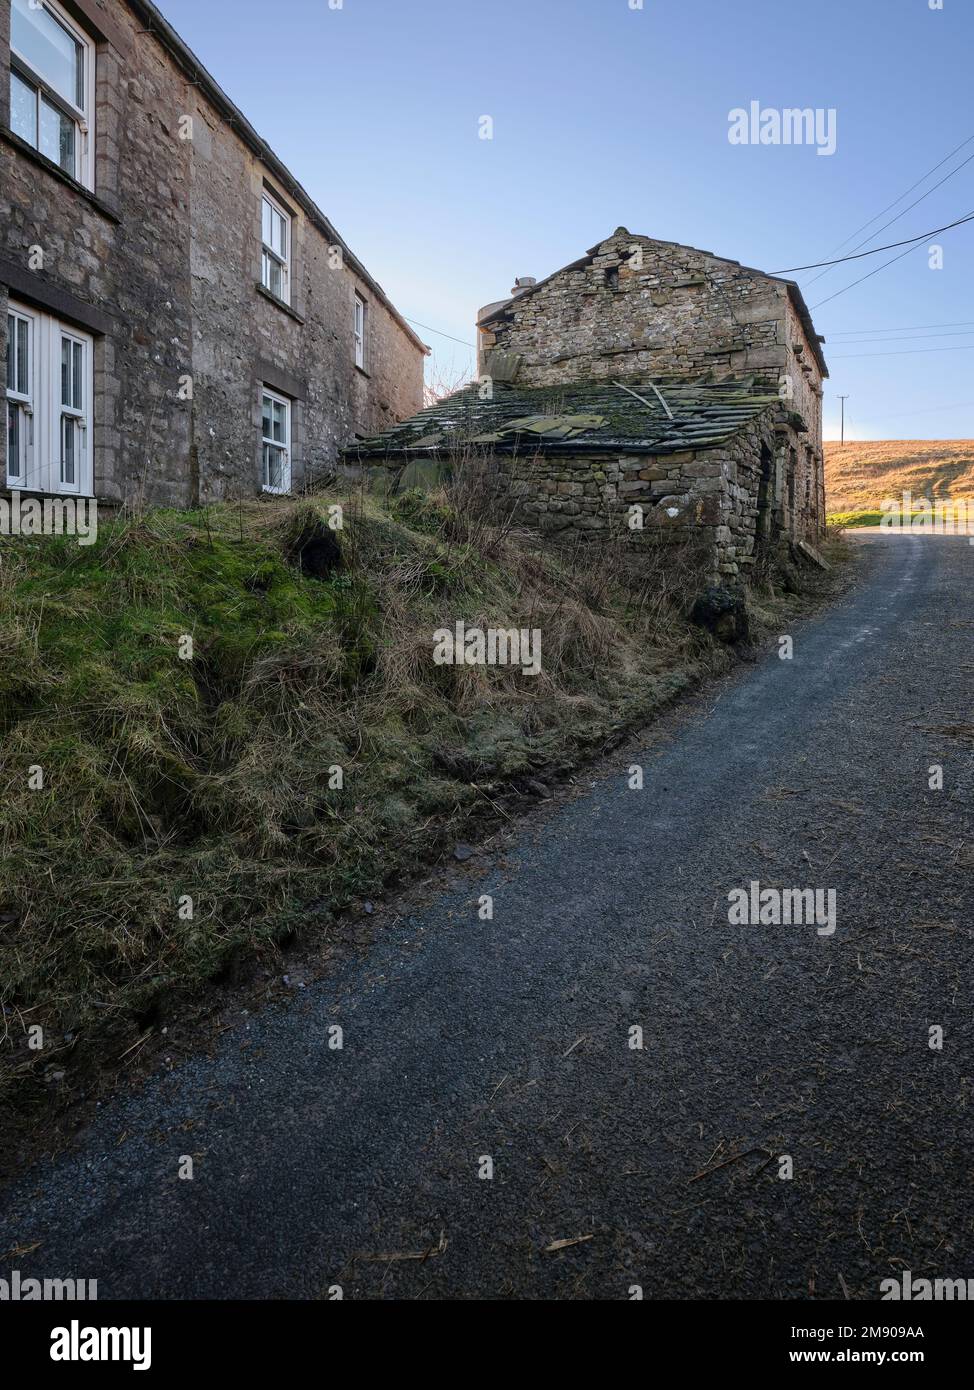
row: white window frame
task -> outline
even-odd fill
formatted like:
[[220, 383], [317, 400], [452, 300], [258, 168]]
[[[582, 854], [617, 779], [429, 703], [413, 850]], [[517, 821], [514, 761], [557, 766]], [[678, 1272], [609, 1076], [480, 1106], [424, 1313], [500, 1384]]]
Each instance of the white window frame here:
[[[13, 317], [15, 324], [24, 323], [27, 328], [27, 372], [26, 391], [22, 392], [15, 386], [6, 388], [5, 434], [6, 462], [5, 480], [7, 488], [24, 489], [33, 470], [34, 444], [34, 404], [36, 396], [37, 356], [36, 316], [11, 302], [7, 311], [8, 320]], [[16, 473], [12, 470], [9, 446], [10, 431], [9, 422], [11, 411], [16, 411], [18, 418], [19, 459]], [[8, 370], [10, 360], [8, 346]], [[15, 328], [14, 341], [18, 336]]]
[[[51, 468], [57, 468], [56, 484], [49, 490], [64, 494], [77, 495], [81, 488], [85, 460], [89, 451], [91, 408], [89, 388], [90, 338], [59, 323], [51, 336], [56, 368], [56, 390], [54, 402], [57, 428], [56, 445], [51, 454]], [[63, 397], [62, 355], [64, 343], [68, 343], [70, 350], [69, 373], [73, 386], [75, 352], [81, 350], [81, 366], [80, 399], [75, 399], [74, 390], [70, 392], [72, 399], [66, 402]], [[64, 476], [66, 457], [64, 446], [65, 425], [69, 423], [74, 446], [74, 478], [68, 481]]]
[[355, 365], [362, 370], [366, 370], [368, 330], [368, 301], [356, 291], [354, 297], [353, 321], [354, 359]]
[[[67, 14], [57, 0], [39, 0], [39, 8], [45, 9], [82, 48], [84, 108], [79, 107], [54, 90], [45, 79], [11, 43], [11, 70], [37, 90], [35, 119], [36, 135], [35, 148], [40, 152], [42, 98], [48, 101], [71, 119], [76, 127], [74, 179], [94, 191], [95, 159], [95, 83], [96, 47], [94, 42]], [[11, 119], [12, 111], [7, 110], [7, 120]]]
[[[291, 273], [293, 238], [293, 223], [291, 215], [277, 199], [265, 187], [261, 196], [261, 284], [266, 291], [290, 306], [291, 300]], [[272, 212], [283, 219], [284, 233], [286, 244], [284, 258], [264, 239], [263, 228], [265, 203]], [[269, 260], [273, 260], [281, 267], [282, 285], [282, 292], [279, 296], [269, 283], [268, 264]]]
[[[292, 428], [292, 415], [293, 403], [291, 399], [263, 384], [261, 391], [261, 439], [260, 462], [262, 491], [275, 495], [287, 495], [291, 492]], [[285, 442], [281, 443], [263, 434], [263, 410], [265, 397], [285, 407]], [[283, 454], [281, 473], [283, 483], [282, 487], [272, 487], [267, 480], [269, 475], [264, 462], [265, 447], [273, 448]]]
[[[60, 320], [11, 299], [7, 312], [29, 324], [30, 379], [28, 396], [7, 390], [7, 411], [13, 402], [21, 411], [23, 474], [11, 476], [9, 457], [6, 466], [6, 484], [9, 489], [56, 495], [93, 496], [93, 339], [88, 334]], [[81, 398], [66, 405], [62, 401], [61, 355], [63, 338], [81, 350]], [[75, 477], [72, 483], [63, 481], [63, 420], [72, 419], [75, 442]]]

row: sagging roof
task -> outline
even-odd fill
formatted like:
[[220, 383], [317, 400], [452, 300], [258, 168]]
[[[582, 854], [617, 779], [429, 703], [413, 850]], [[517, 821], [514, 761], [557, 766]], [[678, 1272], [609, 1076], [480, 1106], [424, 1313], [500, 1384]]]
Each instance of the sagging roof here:
[[282, 190], [296, 202], [332, 245], [341, 246], [343, 260], [370, 289], [416, 346], [429, 356], [430, 350], [391, 301], [386, 293], [350, 249], [320, 208], [216, 81], [151, 0], [127, 0], [128, 5], [145, 26], [145, 31], [155, 36], [194, 86], [198, 88], [279, 183]]
[[606, 243], [621, 234], [637, 236], [644, 240], [705, 256], [786, 286], [790, 300], [801, 323], [823, 377], [830, 376], [821, 345], [825, 340], [816, 330], [809, 309], [799, 286], [795, 281], [772, 275], [734, 260], [697, 247], [629, 233], [626, 228], [619, 228], [611, 237], [589, 249], [585, 255], [539, 280], [535, 285], [520, 291], [517, 295], [485, 306], [478, 318], [478, 326], [483, 327], [495, 319], [507, 315], [514, 304], [519, 304], [558, 275], [570, 270], [583, 269], [599, 254]]
[[712, 447], [731, 438], [761, 413], [781, 405], [779, 396], [756, 391], [752, 378], [718, 380], [654, 377], [652, 385], [646, 376], [619, 381], [597, 380], [534, 388], [494, 382], [492, 399], [482, 401], [478, 382], [465, 387], [378, 436], [361, 441], [345, 451], [348, 459], [435, 456], [471, 446], [502, 453], [631, 452], [661, 454]]

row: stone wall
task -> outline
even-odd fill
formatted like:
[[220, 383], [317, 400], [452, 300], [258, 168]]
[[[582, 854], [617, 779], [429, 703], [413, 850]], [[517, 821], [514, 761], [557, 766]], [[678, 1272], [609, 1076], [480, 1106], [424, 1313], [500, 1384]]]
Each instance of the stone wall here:
[[[786, 283], [701, 250], [635, 235], [621, 228], [591, 254], [520, 295], [480, 325], [481, 370], [487, 353], [493, 349], [521, 356], [517, 381], [526, 385], [550, 385], [583, 380], [640, 376], [753, 375], [762, 388], [782, 395], [781, 432], [776, 450], [780, 523], [792, 533], [816, 535], [824, 519], [821, 410], [822, 372]], [[806, 423], [807, 433], [796, 428], [798, 415]]]
[[[108, 502], [140, 496], [153, 503], [181, 506], [259, 492], [261, 384], [293, 397], [292, 487], [335, 463], [340, 448], [356, 436], [375, 433], [422, 408], [423, 347], [312, 203], [224, 98], [183, 66], [177, 41], [153, 7], [136, 0], [64, 0], [67, 11], [97, 42], [95, 191], [86, 190], [9, 131], [9, 0], [0, 0], [0, 314], [13, 296], [85, 329], [94, 336], [94, 494]], [[294, 214], [292, 311], [260, 292], [260, 195], [265, 184]], [[356, 289], [368, 303], [368, 349], [365, 372], [354, 363], [353, 302]], [[31, 252], [43, 251], [43, 267], [31, 268]]]
[[[262, 382], [293, 397], [294, 454], [292, 472], [294, 486], [335, 465], [340, 449], [356, 437], [378, 433], [422, 408], [423, 355], [362, 277], [332, 250], [334, 245], [309, 218], [287, 185], [269, 176], [267, 169], [204, 100], [194, 103], [191, 184], [193, 351], [192, 360], [198, 427], [195, 443], [204, 500], [235, 495], [254, 477], [257, 464]], [[291, 216], [293, 247], [290, 308], [260, 292], [261, 200], [265, 187]], [[368, 326], [365, 370], [355, 366], [353, 333], [355, 293], [366, 301]]]
[[[498, 516], [564, 540], [601, 538], [613, 533], [634, 546], [693, 546], [709, 582], [734, 583], [745, 577], [754, 560], [759, 537], [773, 539], [775, 431], [772, 406], [720, 447], [661, 454], [558, 453], [553, 448], [515, 454], [486, 452], [465, 458], [463, 466], [477, 471], [477, 488], [489, 498]], [[370, 460], [346, 470], [380, 491], [442, 485], [452, 471], [450, 459], [390, 457]], [[630, 525], [631, 508], [641, 507], [641, 528]]]
[[[138, 34], [138, 22], [123, 4], [112, 5], [104, 18], [96, 5], [91, 8], [103, 30], [96, 61], [96, 175], [94, 196], [9, 133], [9, 0], [0, 3], [0, 311], [4, 316], [11, 295], [86, 329], [94, 338], [95, 406], [93, 432], [97, 495], [112, 499], [131, 494], [145, 481], [149, 493], [161, 503], [187, 503], [191, 424], [187, 411], [174, 409], [175, 387], [191, 351], [188, 178], [190, 151], [174, 138], [176, 115], [184, 106], [185, 82], [156, 42]], [[32, 248], [40, 248], [42, 266], [31, 269]], [[0, 336], [0, 356], [6, 353], [5, 334]]]

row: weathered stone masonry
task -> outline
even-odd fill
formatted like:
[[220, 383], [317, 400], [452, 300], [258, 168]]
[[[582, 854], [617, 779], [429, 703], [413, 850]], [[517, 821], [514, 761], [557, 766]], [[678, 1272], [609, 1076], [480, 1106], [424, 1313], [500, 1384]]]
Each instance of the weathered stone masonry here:
[[429, 481], [460, 467], [477, 469], [479, 483], [503, 515], [561, 537], [623, 534], [632, 545], [692, 545], [710, 581], [737, 579], [754, 561], [758, 540], [771, 537], [773, 522], [773, 465], [778, 397], [756, 392], [751, 382], [703, 382], [698, 379], [658, 378], [665, 407], [642, 382], [637, 387], [606, 380], [528, 387], [496, 381], [485, 395], [479, 383], [464, 389], [391, 430], [346, 452], [346, 462], [364, 470], [374, 484], [395, 490]]
[[[622, 228], [586, 256], [541, 282], [519, 279], [510, 298], [481, 310], [479, 382], [346, 452], [346, 462], [397, 488], [475, 461], [484, 469], [484, 486], [505, 512], [544, 531], [566, 536], [624, 533], [633, 545], [698, 542], [709, 580], [738, 582], [759, 556], [791, 541], [817, 539], [824, 527], [821, 415], [822, 381], [827, 371], [819, 340], [797, 286], [699, 250], [632, 235]], [[634, 507], [643, 525], [632, 527]]]
[[[11, 130], [11, 0], [0, 0], [0, 311], [5, 322], [11, 300], [67, 327], [92, 343], [93, 409], [89, 425], [95, 496], [110, 501], [138, 498], [178, 506], [258, 493], [261, 483], [261, 400], [265, 386], [290, 402], [290, 488], [333, 466], [343, 445], [407, 418], [422, 405], [423, 344], [316, 206], [148, 0], [52, 0], [51, 9], [91, 42], [94, 64], [93, 187], [67, 173]], [[289, 304], [261, 288], [261, 204], [265, 188], [291, 218]], [[355, 295], [367, 311], [363, 365], [355, 365]], [[21, 484], [28, 490], [45, 490], [36, 467]]]
[[556, 385], [575, 381], [661, 375], [751, 377], [761, 389], [781, 397], [772, 489], [776, 502], [775, 524], [785, 533], [815, 538], [824, 528], [824, 468], [822, 444], [822, 381], [828, 373], [818, 337], [797, 285], [703, 251], [618, 230], [579, 260], [538, 283], [520, 281], [510, 299], [483, 308], [478, 322], [482, 372], [488, 355], [502, 352], [519, 358], [517, 381], [526, 385]]

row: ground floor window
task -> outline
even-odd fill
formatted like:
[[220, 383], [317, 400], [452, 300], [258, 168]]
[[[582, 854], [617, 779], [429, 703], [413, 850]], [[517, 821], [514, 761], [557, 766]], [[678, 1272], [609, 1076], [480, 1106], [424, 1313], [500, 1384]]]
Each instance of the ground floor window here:
[[6, 486], [45, 493], [91, 494], [93, 489], [91, 434], [93, 383], [92, 338], [52, 317], [11, 301], [8, 307], [6, 346]]
[[262, 486], [265, 491], [276, 493], [290, 492], [291, 480], [290, 454], [291, 450], [291, 402], [284, 397], [264, 387], [262, 395]]

